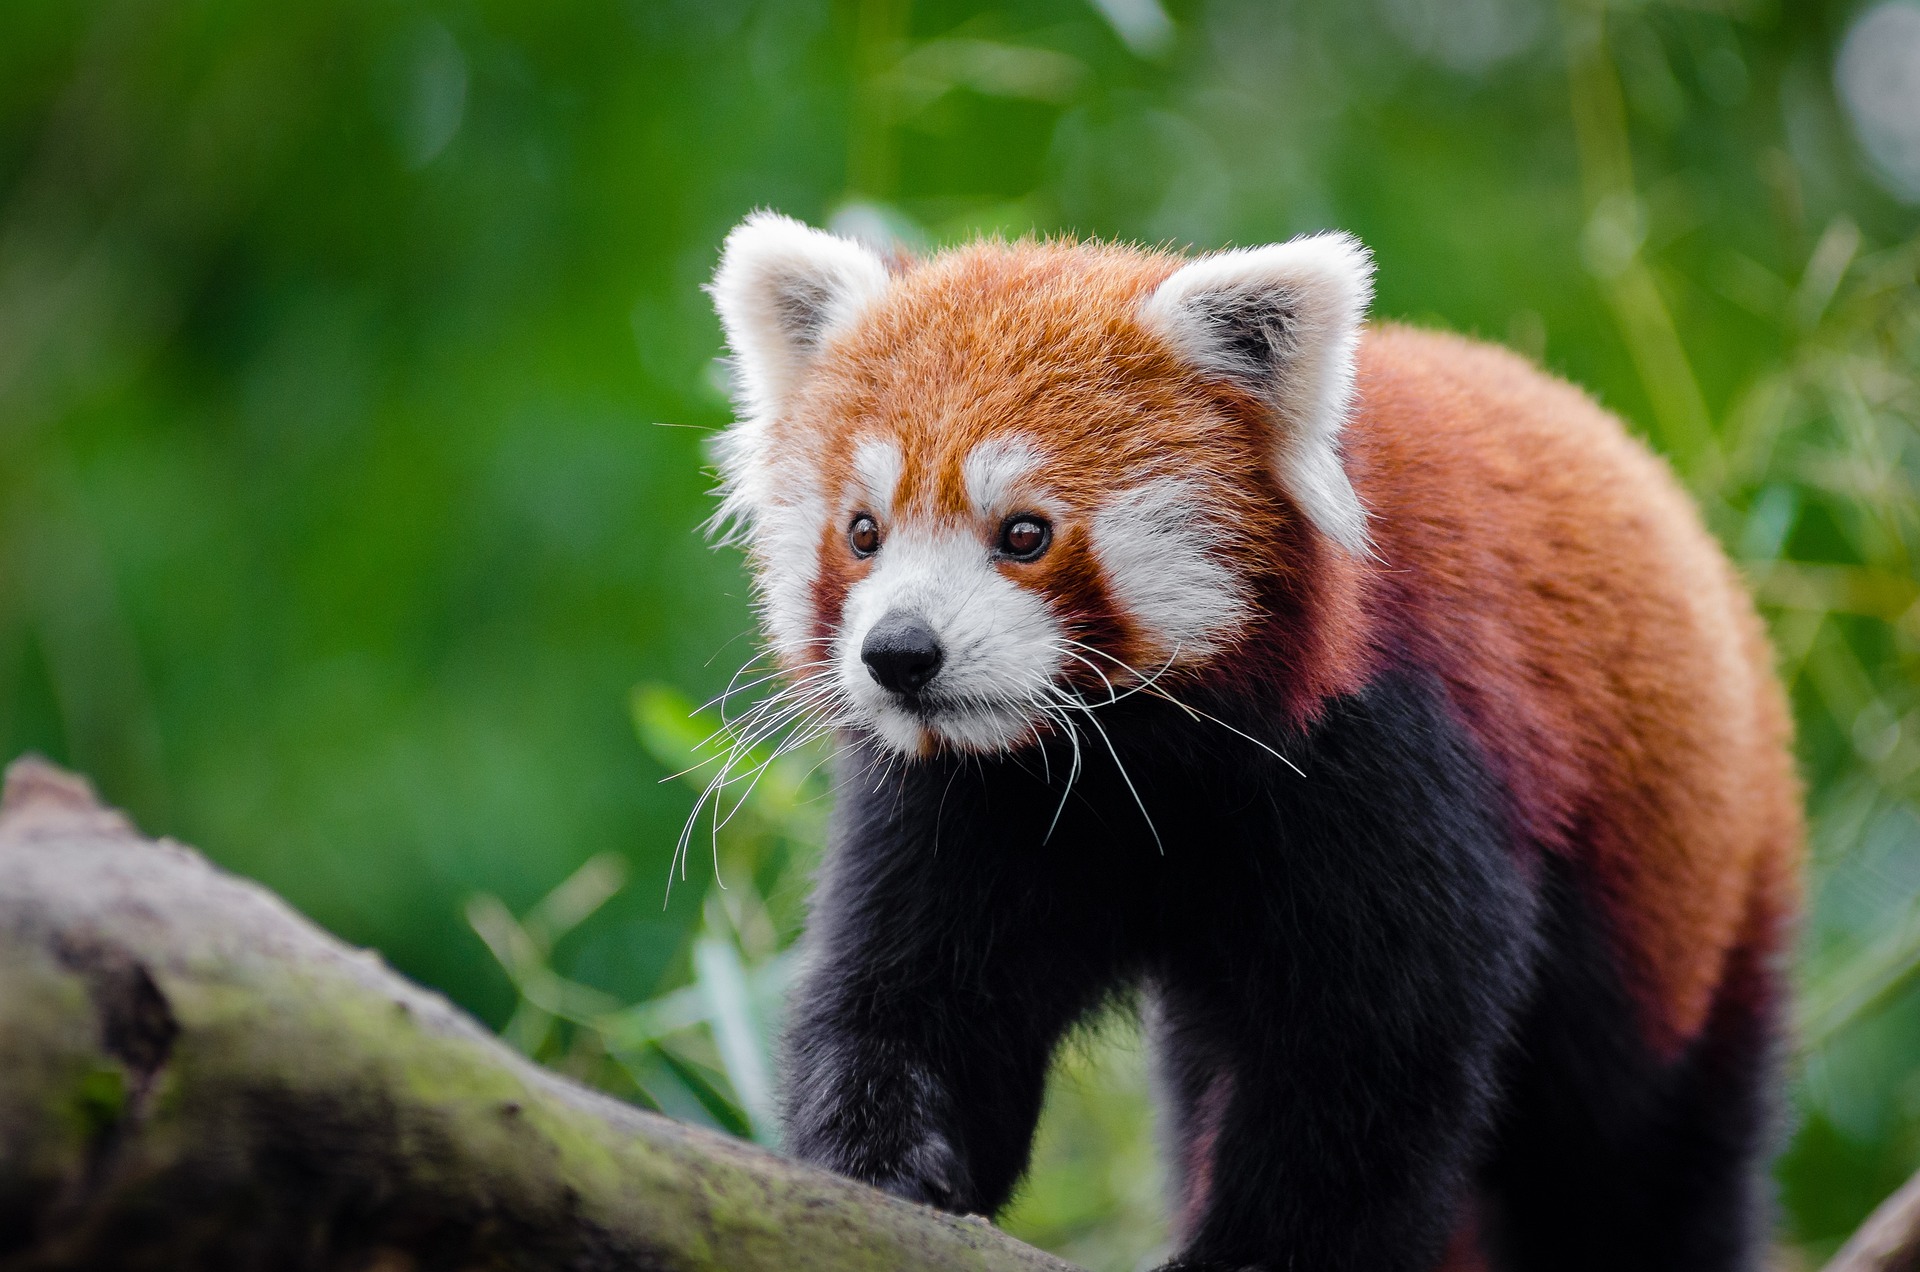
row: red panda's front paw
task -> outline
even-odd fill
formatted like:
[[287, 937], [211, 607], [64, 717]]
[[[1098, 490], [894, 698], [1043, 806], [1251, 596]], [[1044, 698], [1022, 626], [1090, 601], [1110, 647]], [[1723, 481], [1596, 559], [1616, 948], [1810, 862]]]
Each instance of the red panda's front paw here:
[[955, 1213], [963, 1213], [977, 1208], [972, 1202], [963, 1166], [948, 1140], [937, 1132], [928, 1134], [904, 1154], [896, 1169], [873, 1180], [874, 1185], [893, 1195]]

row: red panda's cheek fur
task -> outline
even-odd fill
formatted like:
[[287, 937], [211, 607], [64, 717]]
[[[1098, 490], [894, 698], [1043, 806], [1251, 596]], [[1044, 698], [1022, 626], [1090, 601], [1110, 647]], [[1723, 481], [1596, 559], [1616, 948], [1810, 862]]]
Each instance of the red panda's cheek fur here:
[[[1033, 565], [1010, 565], [1018, 582], [1044, 595], [1067, 637], [1087, 645], [1117, 661], [1096, 670], [1069, 658], [1067, 678], [1087, 689], [1100, 687], [1100, 675], [1115, 679], [1124, 674], [1120, 665], [1139, 667], [1146, 650], [1135, 625], [1116, 603], [1105, 582], [1085, 526], [1076, 522], [1059, 529], [1047, 554]], [[1096, 655], [1091, 656], [1096, 665], [1104, 661]]]
[[842, 614], [850, 591], [871, 570], [869, 563], [853, 555], [837, 522], [832, 520], [822, 526], [818, 546], [817, 566], [812, 591], [814, 622], [813, 646], [810, 652], [810, 664], [818, 665], [831, 660], [833, 643], [840, 627]]
[[[1276, 704], [1293, 727], [1304, 730], [1318, 719], [1327, 703], [1357, 692], [1389, 663], [1390, 654], [1377, 640], [1378, 625], [1370, 612], [1373, 575], [1367, 566], [1314, 530], [1296, 513], [1263, 524], [1261, 552], [1268, 567], [1248, 566], [1256, 618], [1235, 648], [1209, 665], [1210, 679], [1220, 688]], [[1276, 506], [1289, 506], [1283, 496], [1275, 495]]]
[[[1370, 600], [1374, 569], [1315, 530], [1279, 484], [1259, 445], [1258, 405], [1225, 392], [1188, 406], [1191, 415], [1209, 421], [1201, 471], [1210, 474], [1196, 487], [1195, 498], [1208, 515], [1191, 529], [1211, 558], [1223, 565], [1239, 595], [1242, 618], [1218, 646], [1198, 661], [1182, 657], [1177, 675], [1275, 706], [1293, 728], [1306, 728], [1318, 719], [1326, 703], [1357, 691], [1386, 665]], [[1117, 638], [1129, 644], [1128, 661], [1144, 669], [1157, 665], [1173, 651], [1115, 606]]]

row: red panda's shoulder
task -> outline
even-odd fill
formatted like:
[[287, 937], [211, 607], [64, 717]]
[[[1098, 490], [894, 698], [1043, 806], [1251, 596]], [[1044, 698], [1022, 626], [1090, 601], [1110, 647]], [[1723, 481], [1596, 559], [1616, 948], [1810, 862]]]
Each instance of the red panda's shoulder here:
[[1355, 410], [1343, 442], [1357, 485], [1376, 516], [1390, 522], [1397, 516], [1415, 530], [1434, 521], [1470, 515], [1480, 533], [1514, 540], [1576, 517], [1588, 527], [1563, 546], [1618, 552], [1617, 529], [1633, 525], [1655, 553], [1708, 545], [1693, 505], [1665, 462], [1586, 392], [1507, 348], [1454, 334], [1383, 323], [1369, 328], [1358, 352]]
[[1619, 420], [1596, 403], [1586, 392], [1504, 346], [1447, 332], [1383, 322], [1369, 327], [1358, 349], [1357, 388], [1360, 432], [1388, 443], [1407, 437], [1424, 437], [1449, 447], [1604, 446], [1611, 457], [1645, 449], [1628, 441]]
[[1800, 833], [1784, 703], [1770, 673], [1762, 627], [1734, 572], [1669, 466], [1588, 395], [1505, 349], [1451, 335], [1380, 325], [1362, 342], [1355, 408], [1343, 442], [1381, 563], [1371, 613], [1436, 668], [1511, 792], [1518, 816], [1533, 840], [1570, 855], [1602, 897], [1650, 1037], [1666, 1052], [1696, 1034], [1711, 1007], [1726, 951], [1791, 903], [1764, 891], [1784, 892]]

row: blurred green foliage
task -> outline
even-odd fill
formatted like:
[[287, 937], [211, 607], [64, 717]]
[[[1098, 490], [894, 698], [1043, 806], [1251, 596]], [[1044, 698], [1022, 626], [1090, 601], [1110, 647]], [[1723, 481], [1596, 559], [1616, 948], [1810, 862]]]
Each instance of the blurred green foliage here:
[[[724, 424], [717, 328], [699, 291], [724, 231], [755, 205], [930, 246], [978, 231], [1067, 231], [1215, 247], [1341, 225], [1379, 255], [1379, 313], [1502, 339], [1590, 388], [1671, 456], [1762, 597], [1794, 695], [1815, 829], [1802, 1036], [1782, 1179], [1786, 1239], [1815, 1258], [1920, 1161], [1920, 609], [1915, 609], [1920, 341], [1920, 144], [1896, 74], [1914, 0], [1359, 0], [1355, 3], [880, 0], [613, 0], [598, 4], [13, 0], [0, 11], [0, 751], [36, 749], [89, 771], [149, 828], [187, 838], [500, 1025], [517, 1044], [612, 1090], [743, 1133], [770, 1136], [767, 1049], [819, 825], [818, 779], [790, 756], [717, 837], [699, 828], [670, 896], [666, 884], [695, 788], [661, 780], [700, 756], [685, 701], [637, 682], [711, 696], [754, 651], [738, 560], [703, 547], [702, 433]], [[1163, 1234], [1137, 1037], [1119, 1021], [1070, 1047], [1013, 1228], [1096, 1267], [1134, 1267]]]

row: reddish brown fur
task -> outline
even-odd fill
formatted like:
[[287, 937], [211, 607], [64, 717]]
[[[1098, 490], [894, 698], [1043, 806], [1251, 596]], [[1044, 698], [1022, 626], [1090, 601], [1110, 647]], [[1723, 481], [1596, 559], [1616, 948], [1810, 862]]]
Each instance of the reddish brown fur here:
[[[1267, 422], [1258, 404], [1192, 372], [1134, 318], [1137, 304], [1180, 258], [1105, 245], [978, 244], [907, 269], [861, 322], [833, 343], [775, 436], [819, 458], [823, 473], [848, 474], [855, 445], [869, 435], [897, 438], [905, 455], [901, 503], [913, 516], [964, 516], [961, 460], [979, 441], [1011, 431], [1036, 439], [1046, 456], [1042, 479], [1067, 506], [1057, 549], [1022, 578], [1126, 659], [1143, 657], [1126, 618], [1108, 601], [1080, 526], [1112, 491], [1158, 473], [1203, 478], [1223, 554], [1258, 598], [1260, 618], [1232, 654], [1188, 673], [1279, 684], [1300, 719], [1396, 659], [1435, 669], [1516, 799], [1523, 850], [1565, 854], [1600, 897], [1650, 1045], [1670, 1057], [1699, 1033], [1718, 996], [1750, 981], [1729, 971], [1780, 950], [1794, 902], [1801, 824], [1786, 711], [1757, 615], [1669, 471], [1588, 398], [1508, 352], [1455, 337], [1388, 326], [1369, 331], [1360, 354], [1359, 404], [1343, 438], [1350, 474], [1370, 515], [1378, 560], [1355, 559], [1312, 530], [1279, 490], [1265, 459]], [[822, 535], [819, 598], [823, 633], [865, 566], [845, 552], [844, 523], [830, 520]]]
[[1449, 336], [1385, 327], [1363, 345], [1360, 410], [1346, 443], [1358, 489], [1373, 513], [1383, 568], [1369, 580], [1377, 631], [1390, 630], [1448, 679], [1471, 726], [1504, 771], [1533, 843], [1573, 857], [1604, 900], [1649, 1040], [1669, 1056], [1698, 1033], [1739, 949], [1780, 949], [1803, 831], [1789, 747], [1790, 722], [1757, 614], [1669, 470], [1584, 395], [1506, 351]]

